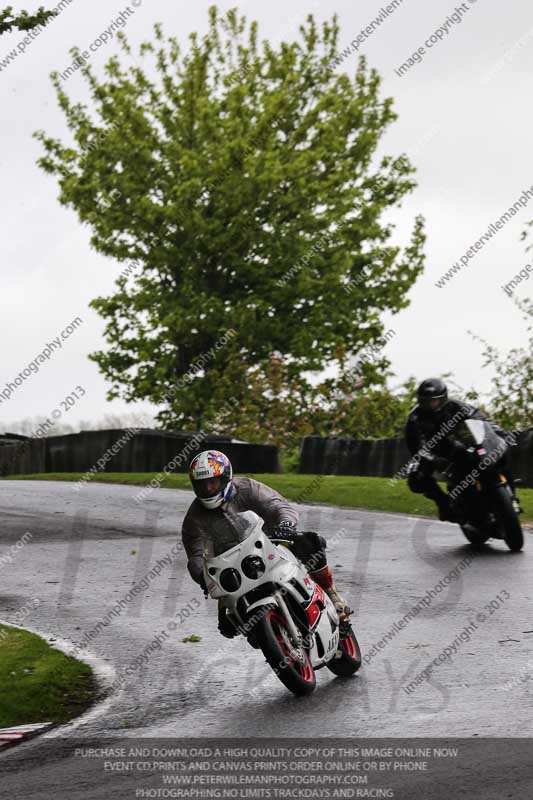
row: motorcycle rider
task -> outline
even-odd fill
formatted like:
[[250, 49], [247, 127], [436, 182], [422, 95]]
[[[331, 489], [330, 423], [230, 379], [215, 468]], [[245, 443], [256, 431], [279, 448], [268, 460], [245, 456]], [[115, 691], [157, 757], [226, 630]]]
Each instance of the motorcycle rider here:
[[[231, 462], [225, 454], [216, 450], [206, 450], [195, 456], [190, 464], [189, 475], [196, 497], [186, 513], [182, 527], [182, 539], [188, 560], [187, 567], [192, 578], [207, 593], [203, 573], [203, 543], [202, 530], [215, 522], [213, 514], [230, 516], [243, 511], [253, 511], [264, 520], [263, 532], [274, 541], [284, 541], [304, 564], [313, 580], [329, 595], [342, 621], [346, 621], [351, 610], [344, 599], [338, 594], [326, 556], [326, 541], [315, 532], [297, 532], [298, 513], [282, 496], [266, 485], [254, 479], [245, 477], [234, 477]], [[236, 630], [226, 617], [226, 611], [219, 602], [219, 631], [229, 639], [236, 635]]]
[[[405, 440], [410, 453], [419, 457], [409, 466], [408, 485], [412, 492], [422, 494], [436, 503], [440, 520], [456, 522], [457, 520], [449, 495], [440, 488], [433, 474], [438, 466], [438, 459], [456, 463], [466, 463], [466, 447], [459, 442], [450, 440], [448, 436], [463, 420], [476, 419], [488, 421], [492, 426], [496, 434], [507, 441], [508, 434], [489, 419], [485, 413], [467, 403], [449, 398], [446, 384], [440, 378], [430, 378], [421, 382], [417, 390], [418, 405], [409, 413], [405, 429]], [[507, 454], [502, 461], [502, 471], [505, 473], [514, 495], [514, 484], [509, 460]]]

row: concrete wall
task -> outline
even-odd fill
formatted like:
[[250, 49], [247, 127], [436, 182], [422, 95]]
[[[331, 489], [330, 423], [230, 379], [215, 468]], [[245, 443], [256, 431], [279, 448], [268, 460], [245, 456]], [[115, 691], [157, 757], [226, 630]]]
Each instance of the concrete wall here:
[[204, 439], [198, 434], [185, 432], [171, 433], [143, 429], [134, 434], [124, 430], [103, 430], [25, 440], [20, 443], [11, 443], [0, 446], [0, 475], [60, 472], [86, 472], [96, 466], [98, 472], [160, 472], [174, 459], [174, 465], [169, 472], [187, 472], [189, 463], [195, 454], [206, 449], [220, 449], [228, 455], [236, 472], [280, 472], [278, 449], [274, 446], [231, 442], [230, 438], [210, 435]]
[[[409, 453], [403, 439], [361, 440], [338, 437], [326, 437], [310, 436], [303, 439], [300, 460], [300, 472], [307, 474], [323, 474], [352, 475], [378, 477], [392, 477], [409, 461]], [[533, 487], [533, 429], [521, 432], [517, 447], [512, 448], [513, 467], [516, 477], [522, 478], [524, 486]]]

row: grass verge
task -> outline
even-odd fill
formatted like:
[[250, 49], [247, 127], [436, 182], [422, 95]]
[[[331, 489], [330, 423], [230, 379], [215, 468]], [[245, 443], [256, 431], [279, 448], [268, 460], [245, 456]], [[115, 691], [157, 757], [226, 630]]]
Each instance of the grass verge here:
[[87, 665], [50, 647], [40, 636], [16, 628], [0, 625], [0, 728], [43, 722], [65, 722], [81, 714], [91, 705], [98, 693], [92, 671]]
[[[299, 502], [330, 504], [372, 510], [436, 517], [435, 504], [422, 496], [410, 492], [405, 481], [398, 481], [391, 485], [388, 478], [348, 476], [303, 475], [289, 473], [285, 474], [257, 474], [251, 476], [277, 490], [288, 499]], [[139, 485], [146, 485], [156, 477], [156, 473], [100, 473], [93, 476], [90, 482], [117, 483]], [[82, 478], [82, 473], [55, 473], [18, 476], [11, 476], [5, 479], [27, 479], [77, 481]], [[518, 493], [524, 512], [522, 522], [533, 523], [533, 489], [520, 489]], [[178, 473], [165, 476], [159, 485], [163, 488], [191, 489], [187, 474]]]

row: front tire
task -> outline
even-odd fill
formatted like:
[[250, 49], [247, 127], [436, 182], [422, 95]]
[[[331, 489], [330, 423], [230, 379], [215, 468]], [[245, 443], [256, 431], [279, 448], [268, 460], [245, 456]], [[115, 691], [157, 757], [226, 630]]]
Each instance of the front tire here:
[[493, 497], [494, 503], [494, 510], [499, 522], [503, 529], [505, 542], [512, 552], [518, 552], [523, 548], [524, 542], [523, 532], [519, 518], [514, 508], [511, 495], [506, 484], [495, 488]]
[[466, 523], [460, 526], [463, 533], [466, 538], [474, 547], [478, 548], [483, 546], [487, 541], [490, 537], [487, 535], [480, 532], [475, 526], [470, 523]]
[[337, 652], [333, 659], [329, 661], [326, 665], [331, 672], [340, 677], [349, 677], [358, 671], [362, 662], [360, 648], [354, 633], [350, 626], [350, 631], [349, 635], [340, 639]]
[[294, 694], [302, 696], [312, 693], [316, 685], [316, 677], [306, 649], [302, 646], [296, 649], [290, 640], [290, 635], [283, 616], [277, 607], [271, 607], [254, 629], [254, 635], [268, 663], [282, 683]]

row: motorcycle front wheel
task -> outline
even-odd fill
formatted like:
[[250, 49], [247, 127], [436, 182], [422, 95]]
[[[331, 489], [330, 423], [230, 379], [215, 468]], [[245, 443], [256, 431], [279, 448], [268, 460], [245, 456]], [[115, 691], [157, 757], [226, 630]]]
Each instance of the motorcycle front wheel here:
[[464, 523], [461, 527], [462, 532], [466, 538], [472, 545], [476, 547], [480, 547], [487, 542], [490, 536], [480, 532], [477, 527], [470, 523]]
[[314, 691], [316, 684], [316, 677], [307, 651], [303, 646], [295, 647], [292, 641], [285, 620], [279, 609], [274, 607], [269, 609], [254, 629], [254, 635], [268, 663], [282, 683], [292, 692], [297, 695], [308, 695]]
[[514, 508], [510, 491], [506, 485], [496, 486], [493, 493], [494, 510], [499, 522], [503, 528], [504, 538], [507, 545], [511, 551], [516, 552], [520, 551], [524, 544], [524, 538], [520, 520]]
[[356, 673], [359, 669], [362, 661], [360, 648], [354, 633], [350, 626], [350, 631], [349, 635], [340, 639], [338, 649], [335, 656], [326, 665], [331, 672], [340, 677], [348, 677]]

